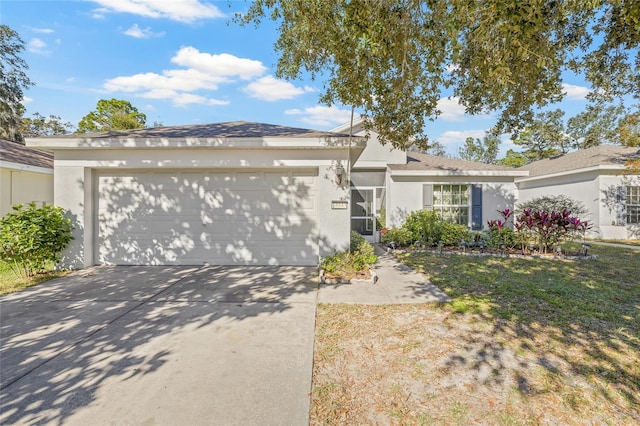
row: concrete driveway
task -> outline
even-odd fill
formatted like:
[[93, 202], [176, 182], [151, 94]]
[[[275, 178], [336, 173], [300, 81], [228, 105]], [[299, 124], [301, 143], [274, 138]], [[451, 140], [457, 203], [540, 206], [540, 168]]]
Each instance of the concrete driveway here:
[[95, 267], [0, 299], [0, 424], [67, 424], [90, 425], [106, 424], [237, 425], [307, 425], [311, 384], [315, 312], [317, 289], [316, 268], [284, 267]]

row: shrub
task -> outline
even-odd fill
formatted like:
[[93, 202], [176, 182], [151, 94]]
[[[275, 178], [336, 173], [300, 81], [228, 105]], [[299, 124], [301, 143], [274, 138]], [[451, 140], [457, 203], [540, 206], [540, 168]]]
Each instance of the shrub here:
[[366, 242], [365, 238], [362, 235], [355, 231], [351, 231], [350, 238], [350, 251], [353, 252], [357, 250], [362, 243]]
[[406, 229], [411, 235], [411, 242], [421, 242], [427, 245], [433, 245], [440, 241], [442, 230], [442, 224], [446, 223], [437, 212], [426, 210], [420, 210], [412, 213], [408, 216], [402, 227]]
[[351, 244], [353, 248], [351, 251], [340, 251], [331, 256], [323, 257], [320, 267], [330, 274], [343, 275], [348, 275], [357, 272], [364, 271], [377, 261], [377, 257], [374, 252], [374, 248], [372, 244], [367, 241], [359, 234], [356, 233], [361, 239], [355, 238], [359, 243], [354, 246], [353, 231]]
[[505, 248], [512, 248], [517, 246], [519, 241], [518, 236], [514, 230], [508, 227], [503, 227], [499, 229], [494, 228], [489, 230], [488, 236], [488, 240], [487, 245], [494, 249], [500, 249], [503, 243], [505, 246]]
[[58, 263], [62, 252], [73, 238], [72, 233], [73, 227], [69, 218], [65, 217], [63, 209], [59, 207], [47, 206], [36, 208], [35, 203], [30, 203], [25, 207], [20, 204], [13, 207], [15, 213], [9, 213], [0, 220], [0, 259], [9, 264], [16, 275], [31, 276], [45, 269], [49, 263]]
[[412, 212], [407, 218], [404, 224], [399, 228], [390, 229], [382, 238], [382, 242], [387, 244], [394, 243], [398, 246], [409, 246], [417, 242], [420, 242], [426, 245], [431, 246], [441, 243], [446, 246], [458, 245], [460, 241], [469, 239], [471, 234], [469, 230], [466, 226], [447, 222], [437, 212], [425, 210]]
[[537, 243], [544, 254], [549, 248], [562, 242], [568, 240], [584, 235], [591, 226], [587, 221], [583, 221], [575, 216], [571, 216], [571, 212], [564, 210], [561, 212], [534, 211], [526, 209], [516, 218], [515, 229], [521, 237], [521, 242], [524, 250], [526, 245], [530, 244]]
[[588, 214], [588, 210], [583, 203], [570, 197], [563, 195], [549, 196], [543, 196], [534, 198], [526, 202], [517, 205], [517, 210], [521, 212], [527, 210], [542, 212], [562, 212], [566, 209], [572, 215], [576, 217], [584, 217]]
[[393, 228], [388, 230], [381, 238], [381, 242], [387, 244], [391, 244], [393, 243], [398, 246], [408, 246], [415, 242], [412, 234], [409, 230], [404, 227], [399, 228]]
[[445, 246], [454, 246], [459, 244], [461, 240], [466, 241], [470, 239], [471, 235], [471, 231], [464, 225], [454, 224], [443, 221], [441, 225], [440, 237], [439, 241]]

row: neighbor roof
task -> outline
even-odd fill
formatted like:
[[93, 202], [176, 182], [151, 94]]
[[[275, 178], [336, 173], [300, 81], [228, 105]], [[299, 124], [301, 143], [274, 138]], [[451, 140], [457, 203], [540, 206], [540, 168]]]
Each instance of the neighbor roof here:
[[392, 171], [393, 174], [410, 174], [433, 175], [492, 175], [515, 176], [527, 176], [527, 171], [518, 171], [512, 168], [479, 162], [468, 161], [459, 159], [411, 152], [407, 152], [407, 164], [392, 164], [388, 166]]
[[349, 135], [331, 132], [253, 122], [236, 121], [230, 122], [190, 125], [159, 127], [86, 134], [71, 134], [60, 136], [55, 136], [56, 139], [63, 138], [76, 139], [80, 137], [94, 139], [141, 138], [183, 139], [188, 138], [261, 138], [265, 137], [284, 138], [288, 137], [295, 138], [345, 137]]
[[53, 154], [51, 153], [27, 147], [20, 143], [2, 139], [0, 139], [0, 162], [4, 163], [5, 162], [28, 166], [38, 167], [52, 169], [53, 167]]
[[529, 171], [529, 176], [533, 177], [545, 175], [550, 175], [577, 170], [590, 168], [611, 166], [614, 168], [622, 168], [627, 160], [635, 158], [640, 158], [640, 149], [637, 147], [629, 147], [609, 145], [598, 146], [569, 153], [562, 155], [533, 162], [517, 169]]

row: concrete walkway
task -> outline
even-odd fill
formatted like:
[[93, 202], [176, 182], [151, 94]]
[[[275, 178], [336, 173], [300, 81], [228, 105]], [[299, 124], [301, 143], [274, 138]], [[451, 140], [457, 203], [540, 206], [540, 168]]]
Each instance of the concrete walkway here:
[[600, 241], [587, 241], [587, 243], [591, 244], [607, 246], [614, 247], [630, 249], [635, 250], [640, 250], [640, 246], [636, 245], [627, 244], [621, 243], [615, 243]]
[[308, 425], [312, 372], [316, 303], [356, 303], [371, 304], [441, 302], [448, 298], [420, 275], [399, 264], [389, 255], [382, 253], [376, 268], [380, 280], [374, 285], [319, 285], [316, 267], [98, 267], [86, 269], [32, 288], [0, 298], [0, 424], [54, 424], [77, 425], [137, 424], [152, 425]]
[[434, 302], [442, 303], [450, 300], [447, 295], [431, 283], [427, 282], [422, 274], [416, 272], [407, 266], [399, 263], [395, 258], [379, 247], [376, 247], [376, 253], [379, 257], [374, 269], [378, 276], [378, 281], [374, 284], [321, 284], [317, 298], [319, 303], [379, 304], [429, 303]]

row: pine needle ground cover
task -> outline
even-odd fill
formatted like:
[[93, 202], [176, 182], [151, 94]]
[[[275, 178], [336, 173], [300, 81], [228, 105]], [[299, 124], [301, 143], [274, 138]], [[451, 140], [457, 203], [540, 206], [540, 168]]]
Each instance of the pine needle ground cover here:
[[402, 253], [400, 260], [425, 274], [428, 279], [452, 297], [452, 301], [443, 305], [431, 304], [369, 306], [355, 305], [322, 305], [318, 306], [311, 417], [313, 424], [488, 424], [508, 425], [529, 424], [639, 424], [640, 418], [640, 250], [595, 245], [592, 250], [599, 258], [594, 261], [579, 261], [515, 258], [475, 258], [417, 253]]

